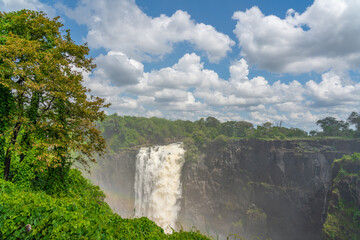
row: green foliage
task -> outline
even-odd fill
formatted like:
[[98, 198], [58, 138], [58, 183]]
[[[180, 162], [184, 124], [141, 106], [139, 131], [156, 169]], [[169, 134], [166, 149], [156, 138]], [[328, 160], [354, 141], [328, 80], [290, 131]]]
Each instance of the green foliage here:
[[329, 240], [352, 239], [356, 240], [360, 238], [360, 203], [358, 197], [360, 193], [358, 187], [360, 183], [360, 153], [355, 153], [351, 155], [345, 155], [340, 159], [334, 161], [333, 166], [334, 169], [338, 169], [337, 173], [333, 180], [332, 191], [327, 218], [322, 230], [323, 235], [323, 239]]
[[[13, 112], [15, 108], [15, 104], [14, 99], [9, 88], [6, 87], [0, 83], [0, 162], [4, 162], [5, 156], [6, 144], [7, 140], [5, 136], [6, 134], [5, 132], [8, 128], [11, 122], [11, 117]], [[0, 65], [1, 63], [1, 58], [0, 60]]]
[[339, 121], [332, 117], [326, 117], [326, 118], [319, 120], [315, 123], [318, 125], [323, 129], [323, 134], [326, 136], [339, 136], [343, 134], [348, 131], [349, 124], [341, 120]]
[[307, 132], [298, 128], [289, 128], [274, 126], [268, 125], [266, 122], [265, 125], [261, 126], [257, 126], [257, 128], [253, 130], [249, 133], [248, 134], [250, 138], [265, 139], [279, 139], [300, 138], [307, 138], [308, 136]]
[[86, 57], [89, 51], [86, 45], [76, 45], [70, 37], [70, 32], [66, 31], [64, 35], [61, 29], [62, 25], [58, 18], [49, 19], [45, 13], [26, 10], [15, 12], [0, 12], [0, 30], [1, 34], [0, 45], [0, 123], [0, 158], [6, 180], [11, 180], [11, 164], [17, 161], [21, 162], [29, 155], [33, 155], [33, 160], [39, 162], [36, 167], [63, 167], [73, 160], [68, 152], [78, 152], [78, 161], [83, 163], [94, 159], [93, 152], [101, 152], [105, 147], [105, 143], [94, 123], [104, 117], [105, 113], [99, 109], [106, 106], [103, 99], [95, 97], [88, 97], [89, 90], [82, 86], [82, 72], [89, 72], [95, 67], [91, 58]]
[[[327, 117], [323, 119], [318, 120], [316, 123], [318, 125], [322, 128], [322, 132], [313, 131], [315, 130], [309, 132], [311, 136], [324, 137], [330, 137], [353, 138], [359, 138], [360, 136], [360, 116], [357, 112], [352, 112], [349, 116], [346, 121], [340, 120], [338, 120], [333, 117]], [[355, 128], [355, 130], [348, 127], [352, 124]]]
[[172, 240], [188, 239], [199, 240], [205, 240], [209, 239], [209, 238], [201, 234], [198, 230], [195, 229], [188, 232], [187, 232], [183, 230], [178, 231], [180, 232], [175, 232], [167, 237], [169, 238], [167, 239]]
[[[88, 96], [89, 90], [82, 85], [83, 77], [82, 73], [92, 71], [95, 66], [92, 59], [87, 57], [89, 50], [86, 45], [76, 45], [70, 36], [70, 32], [61, 30], [62, 25], [58, 17], [50, 20], [45, 13], [26, 10], [15, 12], [0, 12], [0, 173], [4, 174], [4, 180], [0, 179], [0, 239], [155, 239], [208, 239], [199, 233], [189, 232], [182, 232], [167, 236], [162, 229], [147, 218], [131, 219], [124, 219], [113, 213], [108, 205], [103, 201], [105, 197], [103, 193], [84, 178], [78, 170], [70, 169], [74, 160], [84, 164], [89, 160], [94, 160], [94, 153], [103, 151], [106, 144], [95, 123], [106, 116], [101, 109], [108, 106], [101, 98]], [[109, 142], [114, 146], [126, 142], [127, 146], [132, 146], [145, 141], [143, 133], [151, 135], [151, 141], [160, 141], [162, 136], [176, 136], [177, 128], [156, 128], [166, 120], [154, 119], [151, 123], [147, 121], [139, 123], [142, 127], [140, 132], [134, 129], [131, 121], [126, 121], [128, 131]], [[111, 131], [124, 128], [116, 122], [113, 129], [107, 129], [103, 134], [111, 136]], [[33, 227], [29, 234], [24, 227], [29, 224]]]
[[348, 123], [354, 125], [355, 127], [358, 132], [360, 131], [360, 115], [358, 113], [354, 112], [352, 112], [349, 116], [347, 120]]
[[185, 157], [186, 161], [191, 162], [198, 162], [200, 154], [200, 152], [196, 145], [195, 146], [195, 141], [190, 137], [184, 139], [183, 143], [185, 151]]
[[162, 144], [179, 141], [185, 141], [184, 146], [195, 151], [195, 147], [199, 150], [206, 148], [211, 142], [215, 141], [220, 144], [224, 144], [230, 139], [250, 138], [271, 139], [304, 138], [309, 137], [306, 132], [297, 128], [289, 128], [273, 126], [269, 123], [259, 126], [255, 129], [251, 123], [243, 121], [231, 121], [222, 123], [214, 117], [210, 117], [193, 122], [180, 120], [172, 121], [153, 117], [153, 118], [123, 116], [118, 116], [115, 114], [106, 117], [104, 121], [98, 124], [102, 132], [104, 137], [108, 143], [109, 149], [114, 152], [118, 151], [119, 149], [130, 148], [145, 145]]
[[360, 153], [354, 153], [351, 155], [345, 155], [340, 159], [338, 159], [334, 160], [334, 163], [339, 162], [341, 163], [342, 161], [342, 163], [347, 162], [360, 162]]
[[228, 137], [224, 135], [220, 135], [216, 137], [212, 142], [212, 144], [213, 144], [220, 147], [220, 148], [224, 148], [227, 144], [228, 140]]
[[[144, 217], [135, 219], [123, 219], [118, 215], [113, 213], [108, 205], [103, 201], [104, 195], [99, 189], [84, 178], [78, 170], [70, 169], [65, 184], [67, 188], [49, 195], [43, 191], [37, 191], [23, 186], [0, 179], [0, 239], [109, 239], [200, 239], [209, 239], [196, 231], [186, 232], [182, 230], [169, 235], [164, 234], [163, 229], [157, 226], [155, 223]], [[32, 227], [32, 231], [28, 234], [24, 228], [29, 223]]]

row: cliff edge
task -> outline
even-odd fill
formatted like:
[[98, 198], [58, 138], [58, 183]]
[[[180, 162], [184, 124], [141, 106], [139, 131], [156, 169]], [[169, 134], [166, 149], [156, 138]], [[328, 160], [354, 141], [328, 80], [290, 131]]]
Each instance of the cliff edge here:
[[333, 139], [319, 140], [265, 140], [247, 139], [230, 142], [224, 145], [214, 144], [208, 146], [199, 158], [198, 162], [187, 162], [184, 167], [182, 176], [183, 190], [183, 195], [179, 221], [186, 227], [197, 226], [203, 231], [220, 235], [231, 233], [246, 237], [270, 238], [274, 240], [318, 240], [322, 238], [322, 227], [327, 218], [327, 211], [333, 187], [332, 186], [332, 163], [344, 155], [360, 151], [360, 140], [337, 140]]

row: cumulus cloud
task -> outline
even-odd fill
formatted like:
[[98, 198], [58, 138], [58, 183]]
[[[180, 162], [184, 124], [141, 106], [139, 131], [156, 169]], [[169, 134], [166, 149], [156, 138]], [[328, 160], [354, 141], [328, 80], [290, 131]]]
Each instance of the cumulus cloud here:
[[299, 102], [303, 100], [303, 94], [304, 90], [302, 85], [299, 82], [295, 81], [285, 84], [278, 81], [272, 84], [269, 83], [265, 78], [260, 76], [249, 79], [248, 78], [249, 71], [248, 66], [245, 60], [241, 59], [230, 66], [230, 81], [221, 81], [222, 87], [221, 89], [197, 89], [196, 96], [205, 100], [206, 103], [213, 106], [220, 106], [224, 105], [229, 106], [236, 106], [248, 108], [266, 104], [277, 104], [290, 101], [293, 102]]
[[311, 71], [324, 72], [330, 69], [341, 71], [351, 69], [358, 69], [360, 62], [360, 42], [356, 39], [360, 39], [360, 15], [357, 13], [360, 8], [360, 1], [356, 0], [315, 0], [313, 4], [302, 13], [297, 13], [292, 9], [288, 10], [286, 17], [283, 19], [273, 15], [265, 16], [258, 7], [253, 7], [245, 12], [239, 11], [234, 13], [233, 18], [238, 21], [234, 32], [238, 38], [241, 49], [241, 54], [248, 60], [251, 65], [256, 65], [260, 68], [280, 73], [302, 73]]
[[146, 114], [147, 117], [157, 117], [161, 118], [164, 117], [161, 111], [157, 110], [152, 110], [154, 111], [149, 110], [151, 111], [147, 111]]
[[[91, 47], [103, 47], [108, 51], [96, 57], [97, 69], [91, 73], [84, 73], [84, 85], [92, 90], [92, 94], [103, 97], [113, 105], [109, 111], [127, 115], [197, 120], [201, 117], [213, 116], [223, 121], [234, 120], [244, 120], [259, 124], [269, 121], [275, 124], [282, 121], [289, 126], [297, 126], [308, 130], [313, 129], [317, 120], [329, 116], [345, 119], [351, 111], [360, 111], [360, 83], [353, 82], [343, 73], [350, 69], [358, 69], [360, 62], [360, 21], [357, 11], [360, 7], [360, 2], [356, 0], [317, 0], [302, 14], [290, 9], [284, 19], [274, 16], [265, 16], [256, 6], [244, 12], [236, 12], [232, 18], [238, 20], [235, 31], [244, 58], [232, 62], [229, 67], [230, 78], [222, 79], [215, 71], [206, 68], [200, 56], [194, 53], [186, 53], [173, 65], [156, 70], [145, 71], [142, 61], [162, 57], [172, 52], [175, 44], [186, 41], [196, 49], [204, 52], [210, 61], [216, 62], [225, 57], [235, 43], [226, 35], [219, 32], [212, 26], [195, 22], [188, 13], [180, 10], [170, 16], [162, 15], [154, 18], [146, 15], [133, 0], [81, 0], [74, 10], [60, 4], [56, 4], [68, 16], [87, 26], [89, 30], [86, 39]], [[301, 83], [295, 80], [286, 82], [276, 81], [269, 81], [263, 76], [249, 77], [250, 70], [248, 64], [275, 72], [301, 73], [311, 71], [322, 72], [320, 81], [309, 80]], [[37, 0], [0, 0], [0, 9], [7, 11], [18, 10], [24, 8], [42, 10], [55, 17], [55, 9]]]
[[109, 103], [110, 101], [112, 105], [112, 109], [117, 110], [124, 110], [122, 109], [132, 110], [137, 109], [142, 107], [140, 106], [139, 105], [137, 99], [132, 98], [128, 97], [123, 97], [125, 96], [120, 97], [115, 95], [116, 96], [113, 96], [106, 98]]
[[103, 79], [109, 79], [116, 86], [134, 85], [138, 83], [140, 78], [143, 76], [143, 71], [144, 67], [143, 64], [133, 59], [128, 58], [126, 55], [121, 52], [110, 51], [105, 55], [101, 55], [96, 58], [96, 63], [98, 67], [95, 73], [95, 77]]
[[188, 119], [195, 120], [201, 117], [214, 116], [221, 120], [244, 120], [259, 124], [269, 121], [275, 124], [282, 122], [289, 126], [295, 126], [310, 130], [315, 128], [315, 121], [330, 115], [344, 120], [351, 111], [359, 111], [360, 83], [355, 83], [332, 71], [323, 74], [320, 82], [309, 80], [303, 84], [295, 80], [286, 83], [278, 81], [272, 83], [262, 76], [249, 78], [249, 67], [245, 59], [241, 59], [233, 62], [229, 68], [230, 75], [229, 79], [221, 79], [215, 71], [205, 68], [201, 58], [194, 53], [186, 54], [173, 65], [162, 69], [145, 72], [142, 64], [120, 52], [110, 52], [106, 55], [100, 55], [96, 60], [99, 67], [94, 73], [85, 75], [85, 85], [93, 90], [93, 94], [105, 97], [107, 101], [112, 103], [111, 111], [121, 114], [139, 116], [155, 116], [173, 119]]
[[[106, 55], [100, 55], [96, 60], [98, 67], [92, 75], [84, 75], [85, 79], [84, 85], [92, 90], [92, 94], [105, 97], [107, 101], [112, 103], [112, 109], [121, 113], [125, 112], [137, 115], [144, 115], [148, 116], [153, 113], [159, 116], [159, 112], [151, 109], [166, 111], [180, 111], [184, 112], [195, 111], [200, 111], [207, 106], [197, 100], [189, 89], [201, 86], [210, 86], [212, 80], [219, 82], [218, 75], [214, 72], [203, 68], [203, 63], [200, 62], [200, 57], [195, 54], [187, 54], [171, 67], [145, 72], [141, 63], [133, 59], [129, 58], [124, 54], [120, 52], [110, 52]], [[208, 76], [210, 83], [206, 80]]]
[[340, 76], [333, 72], [329, 72], [322, 75], [322, 80], [319, 84], [311, 80], [306, 83], [307, 92], [309, 96], [313, 99], [313, 103], [315, 107], [322, 107], [342, 105], [354, 105], [359, 103], [360, 99], [360, 83], [347, 84], [342, 80]]
[[93, 95], [104, 97], [114, 96], [123, 91], [126, 86], [136, 85], [139, 84], [142, 79], [144, 74], [143, 69], [144, 68], [143, 64], [133, 59], [128, 58], [126, 55], [121, 52], [110, 51], [105, 55], [100, 54], [95, 60], [97, 67], [95, 71], [91, 74], [84, 74], [84, 85], [90, 89], [91, 89]]
[[239, 59], [241, 60], [237, 61], [230, 66], [229, 71], [230, 69], [230, 74], [231, 80], [235, 81], [237, 80], [239, 81], [248, 80], [248, 77], [247, 77], [249, 73], [248, 66], [247, 62], [243, 59]]
[[55, 17], [56, 13], [55, 9], [50, 6], [46, 4], [41, 3], [39, 0], [0, 0], [0, 7], [1, 11], [7, 11], [5, 12], [14, 11], [18, 11], [24, 9], [26, 9], [38, 11], [42, 11], [46, 13], [51, 17]]
[[186, 54], [175, 64], [171, 67], [164, 68], [159, 70], [155, 70], [149, 73], [149, 84], [153, 86], [162, 87], [187, 89], [193, 87], [220, 87], [221, 83], [220, 83], [218, 74], [212, 70], [204, 69], [203, 64], [199, 56], [194, 53], [190, 54]]
[[176, 11], [172, 16], [161, 15], [155, 18], [146, 15], [136, 4], [134, 0], [121, 0], [117, 1], [109, 0], [81, 0], [76, 9], [70, 9], [63, 5], [59, 5], [68, 17], [75, 19], [79, 23], [88, 25], [89, 31], [86, 39], [91, 47], [102, 47], [116, 51], [120, 51], [133, 58], [140, 59], [148, 59], [151, 57], [161, 57], [168, 53], [172, 52], [174, 43], [186, 41], [192, 44], [198, 49], [205, 52], [209, 60], [216, 63], [227, 55], [234, 43], [228, 36], [217, 31], [213, 26], [195, 22], [188, 13], [180, 10]]

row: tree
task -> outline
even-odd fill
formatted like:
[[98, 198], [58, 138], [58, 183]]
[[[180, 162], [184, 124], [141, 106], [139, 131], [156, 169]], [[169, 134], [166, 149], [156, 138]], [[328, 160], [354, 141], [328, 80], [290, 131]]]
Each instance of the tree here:
[[253, 124], [250, 123], [245, 121], [237, 121], [235, 124], [235, 136], [238, 137], [245, 137], [251, 129], [252, 131], [254, 127]]
[[270, 122], [266, 122], [262, 124], [262, 128], [263, 127], [266, 129], [270, 129], [271, 128], [273, 124]]
[[6, 140], [4, 132], [9, 126], [12, 114], [15, 106], [14, 104], [14, 100], [11, 93], [10, 89], [0, 84], [0, 159], [4, 159], [5, 155]]
[[219, 126], [220, 122], [219, 120], [214, 117], [212, 117], [210, 116], [206, 118], [205, 123], [206, 126], [209, 127], [217, 128]]
[[323, 129], [323, 134], [327, 136], [337, 136], [341, 135], [345, 132], [348, 131], [349, 124], [341, 120], [339, 121], [337, 120], [333, 117], [326, 117], [326, 118], [319, 120], [315, 123], [318, 125]]
[[26, 10], [15, 12], [0, 12], [0, 82], [2, 89], [8, 89], [16, 107], [13, 111], [5, 129], [2, 129], [2, 135], [5, 139], [4, 155], [1, 159], [4, 163], [4, 177], [7, 181], [10, 176], [11, 161], [22, 161], [27, 157], [34, 156], [33, 164], [42, 169], [51, 168], [61, 168], [75, 160], [85, 163], [90, 160], [94, 162], [94, 152], [102, 152], [105, 147], [105, 142], [96, 126], [95, 122], [104, 118], [106, 114], [100, 109], [107, 106], [101, 98], [88, 95], [90, 91], [82, 85], [83, 79], [82, 72], [90, 72], [95, 66], [92, 59], [86, 57], [89, 51], [87, 45], [77, 45], [71, 38], [69, 30], [61, 33], [62, 24], [58, 21], [58, 17], [50, 20], [45, 13]]
[[319, 133], [318, 132], [314, 130], [312, 130], [309, 132], [310, 136], [314, 137], [315, 136]]
[[355, 125], [356, 130], [359, 131], [360, 131], [360, 115], [358, 113], [354, 112], [352, 112], [349, 116], [347, 120], [347, 122], [353, 125]]

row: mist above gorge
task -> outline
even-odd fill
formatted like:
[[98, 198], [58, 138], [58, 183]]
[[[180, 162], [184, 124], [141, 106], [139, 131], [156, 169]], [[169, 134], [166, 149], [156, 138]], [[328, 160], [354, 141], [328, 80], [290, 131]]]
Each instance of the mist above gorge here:
[[[245, 122], [231, 122], [221, 123], [214, 118], [202, 119], [196, 122], [184, 121], [170, 121], [165, 119], [110, 116], [100, 127], [104, 133], [109, 145], [109, 149], [105, 158], [98, 159], [99, 164], [93, 170], [91, 179], [107, 192], [110, 205], [123, 216], [134, 217], [135, 201], [135, 184], [136, 160], [140, 147], [136, 145], [116, 146], [116, 143], [129, 143], [129, 141], [142, 141], [142, 147], [168, 144], [181, 141], [185, 150], [185, 162], [181, 172], [181, 186], [182, 196], [177, 200], [180, 208], [176, 224], [187, 229], [196, 227], [206, 234], [223, 237], [233, 234], [251, 239], [255, 235], [263, 239], [327, 239], [325, 233], [333, 223], [326, 222], [328, 213], [329, 204], [332, 200], [333, 182], [337, 172], [333, 170], [332, 163], [344, 155], [360, 151], [360, 141], [344, 136], [341, 140], [323, 136], [312, 137], [300, 129], [290, 129], [266, 124], [254, 128], [252, 124]], [[119, 137], [123, 141], [115, 141]], [[323, 230], [325, 222], [327, 227]]]

